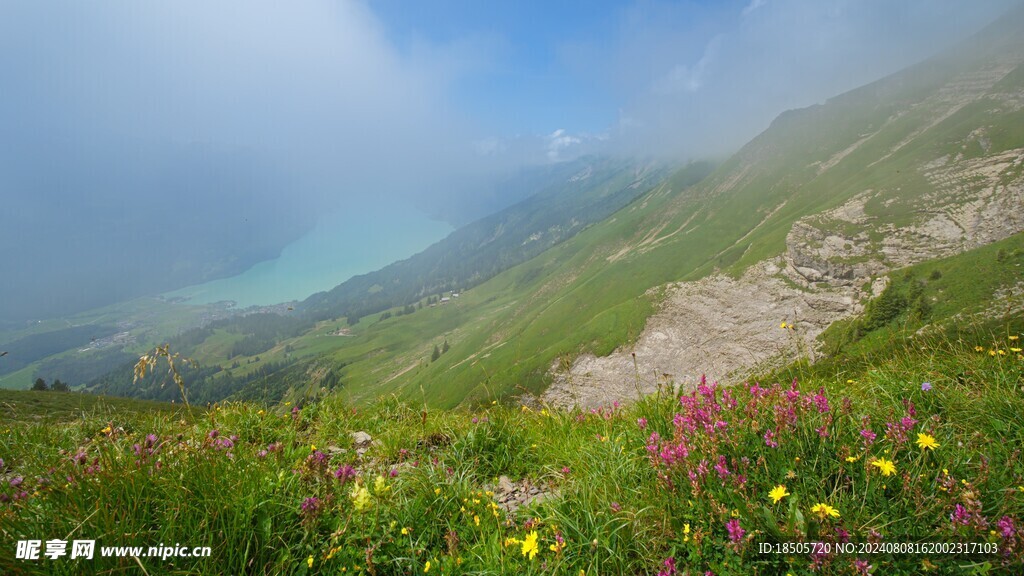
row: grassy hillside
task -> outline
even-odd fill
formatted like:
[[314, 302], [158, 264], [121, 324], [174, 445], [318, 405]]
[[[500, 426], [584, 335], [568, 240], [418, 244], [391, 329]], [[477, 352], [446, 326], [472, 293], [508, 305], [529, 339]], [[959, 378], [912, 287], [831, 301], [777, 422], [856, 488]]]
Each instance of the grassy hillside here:
[[[338, 396], [300, 406], [233, 403], [217, 406], [194, 420], [143, 410], [71, 414], [63, 421], [6, 420], [0, 428], [0, 536], [0, 572], [20, 574], [94, 574], [124, 571], [146, 573], [353, 574], [691, 574], [1010, 574], [1024, 569], [1024, 469], [1018, 449], [1024, 438], [1024, 357], [975, 351], [1015, 346], [1022, 335], [1003, 326], [998, 337], [958, 341], [935, 339], [927, 346], [891, 346], [870, 365], [850, 363], [841, 377], [812, 374], [797, 382], [770, 380], [723, 390], [712, 384], [680, 397], [666, 391], [627, 408], [609, 406], [593, 412], [538, 410], [498, 404], [440, 412], [386, 397], [367, 407], [353, 407]], [[15, 560], [16, 540], [61, 538], [72, 534], [108, 546], [157, 546], [163, 543], [210, 548], [210, 557], [57, 559]], [[961, 543], [965, 548], [938, 552], [928, 543]], [[782, 545], [813, 542], [831, 547], [786, 549]], [[372, 443], [352, 436], [352, 432], [368, 432]], [[854, 543], [851, 552], [835, 552], [845, 542]]]
[[0, 413], [5, 423], [33, 423], [44, 422], [48, 423], [63, 422], [79, 419], [123, 418], [127, 416], [160, 416], [186, 418], [191, 419], [192, 413], [179, 404], [70, 392], [38, 391], [20, 391], [0, 390]]

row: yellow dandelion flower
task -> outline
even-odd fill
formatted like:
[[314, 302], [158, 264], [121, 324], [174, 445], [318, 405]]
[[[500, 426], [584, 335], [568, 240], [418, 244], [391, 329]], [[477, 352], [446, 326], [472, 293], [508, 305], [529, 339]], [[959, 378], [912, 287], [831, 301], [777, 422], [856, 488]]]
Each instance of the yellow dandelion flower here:
[[825, 503], [819, 503], [811, 508], [811, 512], [818, 514], [822, 518], [829, 516], [837, 518], [841, 516], [838, 510]]
[[538, 553], [538, 535], [535, 530], [530, 532], [522, 542], [521, 545], [521, 554], [524, 556], [528, 556], [531, 561]]
[[401, 530], [401, 534], [404, 536], [408, 535], [410, 531], [409, 528], [405, 527], [404, 526]]
[[790, 494], [784, 485], [778, 485], [769, 492], [769, 497], [774, 503], [778, 503], [782, 499]]
[[895, 462], [888, 460], [884, 458], [874, 460], [871, 465], [879, 469], [883, 476], [887, 477], [891, 475], [896, 472]]
[[918, 438], [916, 442], [919, 447], [923, 449], [926, 449], [933, 450], [941, 445], [937, 442], [935, 438], [927, 434], [923, 433], [918, 433]]

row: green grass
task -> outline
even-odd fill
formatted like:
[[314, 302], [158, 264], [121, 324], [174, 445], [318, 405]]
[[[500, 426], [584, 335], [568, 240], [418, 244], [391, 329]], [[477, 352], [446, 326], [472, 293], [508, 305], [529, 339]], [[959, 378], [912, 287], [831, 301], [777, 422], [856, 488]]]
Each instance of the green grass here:
[[0, 390], [0, 414], [5, 422], [67, 421], [74, 419], [106, 418], [116, 414], [120, 417], [125, 414], [144, 415], [161, 414], [186, 417], [188, 413], [183, 406], [169, 403], [71, 392], [33, 391], [16, 391]]
[[[475, 409], [434, 410], [390, 396], [356, 408], [337, 395], [299, 407], [227, 403], [189, 419], [136, 402], [129, 409], [68, 409], [42, 422], [27, 416], [0, 426], [0, 456], [6, 465], [0, 510], [0, 570], [29, 574], [78, 574], [146, 571], [151, 574], [411, 574], [436, 573], [463, 574], [654, 574], [673, 558], [680, 573], [751, 574], [851, 574], [862, 559], [884, 574], [1012, 573], [1024, 567], [1024, 466], [1018, 449], [1024, 440], [1024, 357], [981, 354], [974, 349], [1013, 344], [1005, 330], [996, 339], [953, 341], [936, 338], [927, 345], [892, 346], [869, 366], [850, 362], [841, 373], [808, 372], [791, 388], [787, 374], [781, 384], [700, 389], [683, 400], [666, 390], [631, 406], [569, 412], [487, 403]], [[213, 548], [209, 558], [14, 561], [16, 540], [62, 538], [96, 538], [98, 546], [155, 546], [162, 542]], [[761, 554], [759, 543], [839, 542], [847, 533], [850, 542], [978, 542], [997, 551], [985, 554], [838, 554], [816, 560], [809, 554]], [[491, 487], [501, 474], [542, 488], [553, 497], [510, 513], [497, 506]], [[354, 453], [349, 434], [367, 431], [375, 441], [363, 458]], [[940, 445], [933, 451], [917, 447], [918, 433], [933, 436]], [[822, 516], [811, 509], [821, 502], [837, 509], [839, 517]], [[537, 556], [523, 555], [523, 542], [536, 535]], [[789, 495], [774, 504], [767, 493], [781, 484]], [[877, 459], [893, 461], [896, 473], [885, 477]], [[26, 392], [14, 394], [20, 415], [29, 405]], [[68, 394], [36, 393], [48, 401]], [[354, 477], [335, 477], [351, 465]]]

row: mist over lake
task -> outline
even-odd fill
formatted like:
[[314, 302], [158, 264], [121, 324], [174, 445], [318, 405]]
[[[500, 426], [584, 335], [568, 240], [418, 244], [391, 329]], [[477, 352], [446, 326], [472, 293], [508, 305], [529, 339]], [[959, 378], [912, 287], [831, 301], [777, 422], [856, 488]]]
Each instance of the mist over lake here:
[[239, 307], [274, 304], [303, 299], [319, 291], [327, 290], [355, 275], [366, 273], [413, 255], [446, 236], [453, 228], [447, 223], [433, 219], [412, 206], [394, 206], [368, 205], [348, 210], [340, 210], [323, 214], [311, 231], [283, 249], [279, 257], [258, 263], [239, 275], [191, 286], [164, 294], [167, 298], [187, 298], [189, 303], [202, 304], [231, 300]]

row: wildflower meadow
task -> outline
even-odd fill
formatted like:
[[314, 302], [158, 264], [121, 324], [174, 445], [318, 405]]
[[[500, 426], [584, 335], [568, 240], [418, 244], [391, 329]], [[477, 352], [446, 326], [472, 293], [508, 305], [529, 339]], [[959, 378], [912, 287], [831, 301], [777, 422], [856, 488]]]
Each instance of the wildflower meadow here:
[[[1024, 570], [1024, 463], [1022, 459], [1024, 362], [1014, 352], [989, 354], [1018, 342], [1004, 338], [993, 343], [948, 343], [896, 354], [865, 367], [830, 372], [803, 367], [726, 388], [708, 380], [689, 392], [666, 389], [629, 405], [568, 411], [496, 401], [442, 412], [387, 396], [371, 406], [349, 406], [332, 396], [278, 407], [236, 402], [175, 412], [93, 410], [59, 419], [12, 421], [0, 425], [0, 572], [16, 574], [661, 574], [1011, 574]], [[100, 546], [209, 546], [209, 557], [15, 558], [15, 541], [90, 538]], [[511, 486], [530, 497], [512, 507], [500, 495]]]

